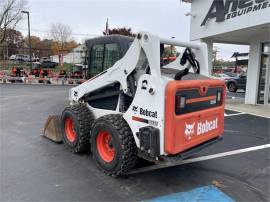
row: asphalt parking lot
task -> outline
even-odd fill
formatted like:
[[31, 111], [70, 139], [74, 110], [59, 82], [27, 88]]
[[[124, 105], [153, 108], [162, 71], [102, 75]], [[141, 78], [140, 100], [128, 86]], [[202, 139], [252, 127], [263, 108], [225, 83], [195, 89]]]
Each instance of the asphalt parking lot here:
[[[270, 173], [270, 160], [269, 149], [264, 149], [222, 158], [142, 173], [132, 175], [125, 178], [112, 178], [105, 175], [97, 169], [89, 154], [76, 155], [67, 151], [62, 144], [56, 144], [40, 136], [42, 128], [49, 114], [59, 114], [66, 105], [69, 86], [23, 85], [0, 84], [0, 160], [0, 201], [136, 201], [161, 199], [166, 200], [178, 193], [186, 193], [199, 188], [217, 186], [218, 191], [233, 201], [270, 201], [269, 185]], [[225, 125], [224, 140], [200, 152], [197, 156], [201, 156], [255, 146], [269, 144], [270, 119], [244, 114], [225, 117]], [[235, 112], [227, 111], [227, 115], [235, 114]]]

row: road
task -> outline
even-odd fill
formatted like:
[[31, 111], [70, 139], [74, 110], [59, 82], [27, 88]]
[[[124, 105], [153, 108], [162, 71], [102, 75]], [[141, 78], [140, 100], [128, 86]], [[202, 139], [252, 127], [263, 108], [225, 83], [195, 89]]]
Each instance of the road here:
[[[0, 164], [0, 201], [137, 201], [154, 199], [157, 197], [166, 196], [174, 193], [185, 192], [206, 186], [210, 186], [217, 181], [223, 185], [217, 189], [235, 201], [269, 201], [269, 178], [270, 168], [269, 149], [262, 150], [196, 163], [132, 175], [125, 178], [112, 178], [105, 175], [97, 169], [89, 154], [77, 155], [68, 152], [62, 144], [56, 144], [40, 136], [42, 128], [49, 114], [59, 114], [68, 102], [67, 98], [69, 86], [23, 85], [1, 84], [0, 89]], [[224, 140], [202, 151], [198, 156], [216, 153], [265, 144], [269, 144], [269, 119], [257, 117], [252, 115], [242, 114], [243, 115], [225, 117], [225, 125]]]

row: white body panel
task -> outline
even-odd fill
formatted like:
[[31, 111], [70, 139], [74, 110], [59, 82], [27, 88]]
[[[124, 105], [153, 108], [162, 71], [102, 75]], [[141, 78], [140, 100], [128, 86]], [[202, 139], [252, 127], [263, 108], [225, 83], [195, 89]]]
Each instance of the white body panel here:
[[[136, 38], [123, 58], [118, 61], [110, 68], [93, 78], [78, 86], [71, 89], [70, 92], [69, 97], [71, 104], [80, 102], [84, 95], [112, 83], [119, 82], [124, 94], [130, 94], [128, 86], [127, 77], [136, 69], [138, 73], [135, 76], [137, 87], [136, 93], [130, 106], [127, 111], [123, 113], [119, 111], [119, 106], [120, 98], [119, 100], [117, 109], [114, 111], [100, 109], [96, 109], [90, 106], [89, 106], [96, 119], [107, 114], [122, 113], [124, 118], [129, 125], [133, 133], [134, 138], [138, 147], [139, 147], [139, 141], [136, 135], [140, 128], [150, 125], [159, 129], [160, 133], [160, 154], [164, 155], [164, 145], [165, 103], [165, 92], [167, 84], [172, 79], [162, 76], [161, 77], [160, 62], [160, 44], [166, 44], [192, 48], [197, 60], [200, 61], [201, 70], [201, 74], [208, 76], [208, 68], [207, 64], [208, 60], [207, 48], [205, 44], [196, 42], [185, 42], [167, 39], [162, 39], [149, 33], [144, 32], [139, 34], [141, 37]], [[147, 58], [151, 73], [145, 75], [142, 62]], [[148, 116], [140, 113], [140, 109], [150, 111], [158, 115], [155, 117]], [[149, 124], [132, 120], [133, 115], [134, 116], [146, 119], [150, 121]], [[179, 64], [179, 58], [174, 64], [175, 69], [182, 70], [187, 64], [184, 67]], [[149, 88], [153, 88], [153, 92], [149, 93]], [[147, 85], [142, 83], [147, 80]], [[133, 109], [137, 107], [137, 111]]]
[[[148, 84], [145, 90], [138, 90], [134, 99], [129, 108], [123, 117], [128, 123], [133, 133], [134, 134], [138, 133], [140, 128], [150, 125], [154, 126], [160, 130], [160, 147], [161, 155], [164, 154], [163, 150], [164, 144], [164, 138], [165, 105], [165, 91], [166, 85], [169, 80], [159, 78], [159, 81], [150, 75], [145, 74], [141, 76], [138, 82], [138, 89], [142, 89], [142, 81], [147, 80]], [[157, 118], [155, 118], [141, 114], [141, 110], [147, 110], [153, 112], [157, 112]], [[153, 123], [149, 124], [132, 120], [133, 116], [139, 117], [150, 121]], [[149, 88], [153, 88], [155, 94], [151, 95], [149, 92]], [[135, 134], [135, 139], [137, 145], [139, 145], [139, 141]], [[138, 111], [134, 111], [132, 107], [138, 107]]]

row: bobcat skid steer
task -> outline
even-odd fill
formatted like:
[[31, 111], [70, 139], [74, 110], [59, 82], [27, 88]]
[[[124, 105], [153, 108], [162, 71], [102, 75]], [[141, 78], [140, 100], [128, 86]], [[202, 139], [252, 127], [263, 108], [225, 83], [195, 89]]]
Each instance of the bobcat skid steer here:
[[[147, 32], [140, 32], [133, 41], [122, 58], [111, 67], [93, 77], [79, 86], [72, 88], [69, 93], [70, 105], [63, 111], [61, 119], [63, 142], [70, 151], [76, 153], [91, 149], [92, 155], [98, 166], [107, 174], [113, 176], [126, 175], [136, 164], [137, 157], [156, 163], [165, 163], [176, 159], [180, 160], [220, 139], [224, 128], [225, 82], [209, 78], [208, 59], [207, 48], [205, 44], [196, 42], [185, 42], [160, 38]], [[164, 44], [184, 47], [185, 51], [174, 61], [166, 66], [161, 66], [162, 55]], [[97, 60], [89, 62], [99, 64]]]

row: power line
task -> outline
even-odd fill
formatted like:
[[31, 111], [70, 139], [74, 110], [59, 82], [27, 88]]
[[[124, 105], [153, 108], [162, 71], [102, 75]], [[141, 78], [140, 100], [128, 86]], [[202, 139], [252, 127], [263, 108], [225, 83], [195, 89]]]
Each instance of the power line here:
[[[17, 49], [29, 50], [29, 47], [14, 47], [6, 45], [0, 45], [0, 47], [12, 49], [16, 49], [19, 50]], [[47, 51], [54, 51], [52, 49], [40, 48], [33, 48], [32, 46], [32, 50], [36, 50]], [[64, 52], [65, 51], [69, 51], [73, 49], [73, 48], [69, 49], [61, 49], [57, 50], [59, 49], [56, 50], [60, 52], [62, 51]]]
[[[77, 33], [71, 33], [71, 35], [78, 36], [92, 36], [95, 37], [103, 35], [101, 34], [91, 34]], [[48, 34], [52, 32], [47, 30], [32, 29], [31, 27], [31, 32], [47, 33], [48, 33]], [[27, 31], [27, 30], [23, 28], [19, 30]]]

